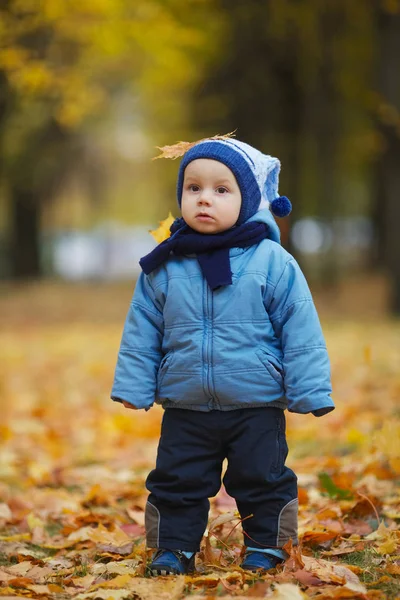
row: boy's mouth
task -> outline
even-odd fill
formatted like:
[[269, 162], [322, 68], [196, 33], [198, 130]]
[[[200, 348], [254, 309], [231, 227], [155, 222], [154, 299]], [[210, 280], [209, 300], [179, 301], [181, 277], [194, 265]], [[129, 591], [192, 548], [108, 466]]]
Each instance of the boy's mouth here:
[[213, 221], [214, 219], [213, 217], [206, 213], [198, 213], [195, 218], [200, 221], [208, 222], [209, 221]]

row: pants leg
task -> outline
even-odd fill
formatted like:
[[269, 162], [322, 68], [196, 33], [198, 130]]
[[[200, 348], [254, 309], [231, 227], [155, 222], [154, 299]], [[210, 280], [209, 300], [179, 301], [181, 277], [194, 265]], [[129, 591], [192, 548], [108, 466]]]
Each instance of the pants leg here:
[[272, 547], [282, 547], [290, 538], [297, 544], [297, 513], [298, 509], [297, 492], [297, 478], [293, 471], [284, 465], [288, 452], [285, 433], [285, 418], [283, 410], [273, 407], [244, 409], [236, 412], [241, 414], [232, 430], [227, 448], [228, 467], [224, 479], [224, 484], [228, 493], [236, 500], [239, 512], [243, 518], [253, 515], [243, 522], [244, 542], [247, 546], [263, 548]]
[[221, 477], [223, 454], [221, 438], [218, 434], [214, 413], [220, 411], [202, 412], [174, 408], [165, 410], [162, 423], [161, 436], [158, 449], [156, 468], [148, 475], [146, 486], [150, 493], [146, 507], [145, 519], [147, 543], [148, 547], [188, 551], [197, 551], [208, 521], [209, 502], [208, 498], [216, 495], [221, 485]]

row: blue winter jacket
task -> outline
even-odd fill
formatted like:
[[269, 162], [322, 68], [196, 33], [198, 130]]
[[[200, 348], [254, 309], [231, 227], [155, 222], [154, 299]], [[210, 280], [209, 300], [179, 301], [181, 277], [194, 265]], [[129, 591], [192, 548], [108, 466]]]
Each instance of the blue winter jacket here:
[[166, 262], [147, 276], [143, 272], [139, 277], [126, 320], [118, 356], [111, 398], [116, 401], [125, 401], [139, 408], [149, 409], [155, 401], [163, 406], [203, 411], [236, 409], [249, 407], [276, 406], [298, 413], [313, 413], [319, 416], [334, 409], [331, 397], [330, 368], [326, 346], [309, 287], [296, 261], [280, 244], [279, 229], [268, 208], [248, 219], [268, 223], [269, 238], [249, 248], [234, 248], [230, 250], [233, 285], [223, 286], [212, 292], [204, 278], [195, 256], [171, 256]]

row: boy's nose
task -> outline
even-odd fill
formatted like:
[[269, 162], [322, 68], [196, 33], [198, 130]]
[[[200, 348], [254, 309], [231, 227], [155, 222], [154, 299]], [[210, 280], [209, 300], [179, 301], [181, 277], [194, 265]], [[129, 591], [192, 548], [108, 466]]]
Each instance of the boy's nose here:
[[201, 205], [210, 205], [212, 201], [211, 199], [211, 195], [206, 191], [204, 189], [198, 200], [198, 204]]

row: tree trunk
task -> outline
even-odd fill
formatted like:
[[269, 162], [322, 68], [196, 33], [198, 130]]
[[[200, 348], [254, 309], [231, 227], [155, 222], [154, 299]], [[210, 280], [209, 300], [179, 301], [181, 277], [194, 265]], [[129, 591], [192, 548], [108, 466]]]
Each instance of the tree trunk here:
[[12, 277], [17, 279], [28, 278], [35, 278], [41, 276], [39, 233], [40, 231], [40, 206], [36, 201], [34, 193], [24, 190], [12, 189], [11, 194], [11, 259]]
[[[298, 138], [300, 127], [302, 107], [302, 92], [296, 78], [297, 59], [296, 40], [279, 41], [272, 39], [265, 24], [268, 20], [272, 1], [247, 0], [246, 4], [239, 0], [218, 0], [218, 7], [229, 23], [226, 46], [203, 82], [200, 91], [193, 100], [193, 120], [204, 130], [212, 133], [237, 129], [237, 137], [267, 153], [278, 156], [283, 164], [279, 191], [293, 200], [294, 214], [299, 208], [299, 153]], [[290, 249], [289, 228], [289, 219], [279, 220], [283, 244]], [[212, 107], [217, 106], [216, 112]]]
[[[394, 314], [400, 315], [400, 238], [399, 234], [400, 220], [400, 129], [399, 125], [400, 95], [399, 73], [400, 69], [400, 14], [380, 13], [379, 18], [380, 49], [378, 64], [378, 84], [384, 105], [381, 112], [380, 132], [384, 139], [384, 149], [377, 165], [377, 184], [376, 189], [379, 194], [375, 201], [376, 211], [380, 211], [381, 221], [381, 231], [384, 262], [390, 275], [392, 287], [391, 309]], [[397, 122], [392, 118], [397, 114]]]
[[[386, 133], [386, 142], [387, 146], [386, 151], [379, 166], [380, 173], [381, 187], [385, 200], [383, 205], [386, 209], [383, 216], [384, 246], [385, 263], [389, 272], [391, 281], [391, 309], [394, 314], [400, 315], [400, 238], [399, 234], [400, 216], [400, 139], [394, 130]], [[380, 202], [381, 198], [376, 200]]]

